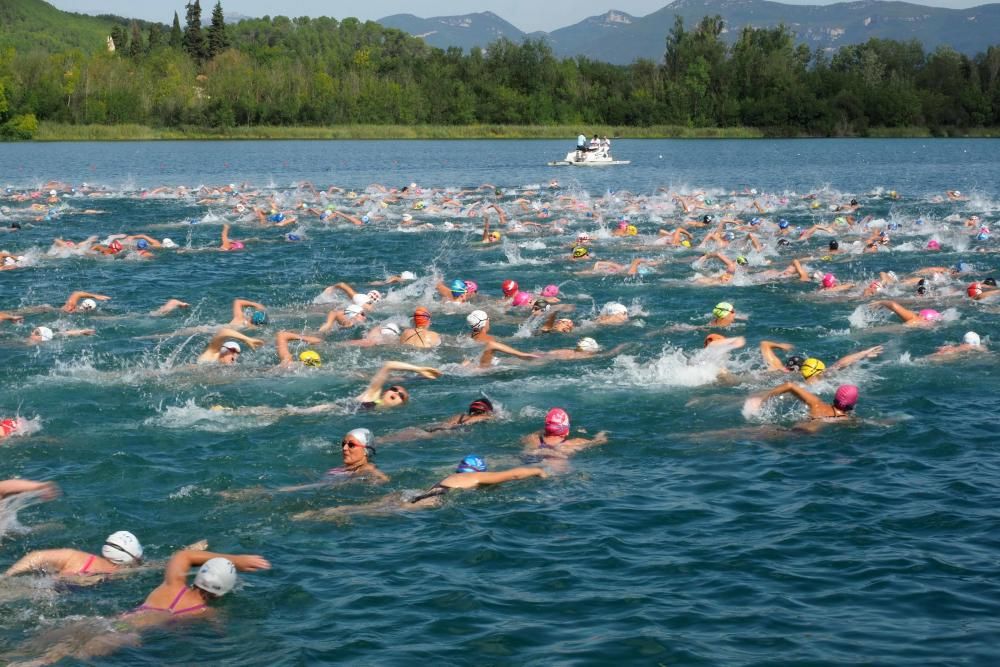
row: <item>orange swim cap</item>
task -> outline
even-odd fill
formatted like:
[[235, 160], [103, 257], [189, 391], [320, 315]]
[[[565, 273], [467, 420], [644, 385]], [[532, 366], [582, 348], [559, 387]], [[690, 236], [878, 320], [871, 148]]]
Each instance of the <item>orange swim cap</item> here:
[[431, 320], [430, 312], [424, 307], [418, 307], [413, 314], [413, 318], [415, 326], [420, 327], [425, 327], [429, 325]]

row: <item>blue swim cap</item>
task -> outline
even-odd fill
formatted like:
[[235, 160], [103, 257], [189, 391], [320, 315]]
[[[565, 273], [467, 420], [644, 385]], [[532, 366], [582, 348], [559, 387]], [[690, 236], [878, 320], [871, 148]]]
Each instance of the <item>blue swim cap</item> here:
[[734, 240], [735, 236], [732, 232], [726, 232], [724, 235], [724, 239], [728, 241], [730, 241]]
[[258, 310], [255, 310], [251, 317], [251, 321], [253, 325], [259, 326], [267, 323], [268, 319], [266, 312]]
[[189, 224], [198, 224], [200, 220], [196, 219], [191, 219], [190, 221], [189, 219]]
[[976, 236], [977, 240], [984, 241], [982, 240], [987, 240], [990, 238], [990, 234], [987, 232], [981, 232]]
[[899, 228], [899, 224], [895, 222], [891, 222], [888, 226], [889, 230], [894, 231], [898, 229]]
[[370, 219], [368, 215], [364, 215], [363, 217], [362, 215], [362, 221], [363, 223], [367, 223], [370, 222]]
[[973, 268], [969, 263], [964, 262], [960, 262], [953, 267], [953, 271], [960, 273], [972, 272]]
[[640, 265], [637, 269], [638, 275], [644, 276], [649, 274], [653, 271], [649, 267], [644, 265]]
[[302, 240], [301, 236], [300, 236], [296, 234], [290, 233], [286, 235], [286, 237], [288, 241], [300, 241]]
[[472, 472], [483, 472], [487, 471], [487, 465], [484, 459], [475, 455], [469, 455], [464, 457], [457, 467], [455, 471], [461, 473]]
[[454, 279], [449, 288], [453, 296], [458, 296], [467, 292], [467, 287], [464, 280], [460, 279]]
[[144, 239], [139, 239], [136, 243], [137, 248], [141, 250], [147, 249], [149, 245], [148, 241]]
[[750, 220], [750, 224], [753, 225], [759, 225], [762, 221], [760, 217], [755, 217]]
[[915, 220], [915, 224], [918, 225], [922, 225], [924, 224], [924, 220], [921, 218], [919, 218]]
[[788, 228], [790, 223], [785, 219], [780, 219], [779, 222], [779, 227], [780, 229], [784, 229]]

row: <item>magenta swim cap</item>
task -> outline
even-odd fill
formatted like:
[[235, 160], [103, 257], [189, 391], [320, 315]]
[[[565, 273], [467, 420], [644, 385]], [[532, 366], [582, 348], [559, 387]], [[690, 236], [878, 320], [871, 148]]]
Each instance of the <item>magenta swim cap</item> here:
[[522, 306], [529, 305], [533, 299], [533, 295], [529, 293], [519, 291], [514, 295], [512, 303], [513, 306]]
[[559, 287], [555, 285], [548, 285], [543, 288], [541, 295], [544, 297], [556, 297], [559, 293]]
[[558, 408], [553, 408], [546, 414], [545, 421], [544, 431], [546, 435], [561, 436], [569, 435], [570, 423], [569, 417], [565, 410]]
[[919, 312], [919, 317], [924, 320], [929, 321], [935, 321], [940, 319], [941, 315], [938, 311], [931, 309], [924, 309]]
[[835, 276], [830, 273], [826, 273], [822, 279], [822, 288], [831, 288], [837, 284], [837, 280]]
[[857, 386], [853, 385], [842, 385], [837, 389], [834, 400], [834, 407], [843, 411], [848, 411], [854, 408], [857, 402], [859, 395], [859, 390]]
[[936, 240], [933, 239], [927, 242], [927, 249], [935, 250], [939, 250], [941, 248], [940, 243]]
[[466, 289], [467, 293], [478, 293], [478, 286], [476, 282], [469, 280], [465, 280], [464, 282]]
[[240, 241], [231, 241], [230, 244], [230, 249], [236, 250], [239, 249], [244, 249], [245, 247], [244, 243]]
[[618, 229], [620, 230], [624, 230], [627, 228], [628, 224], [627, 222], [623, 220], [618, 223]]

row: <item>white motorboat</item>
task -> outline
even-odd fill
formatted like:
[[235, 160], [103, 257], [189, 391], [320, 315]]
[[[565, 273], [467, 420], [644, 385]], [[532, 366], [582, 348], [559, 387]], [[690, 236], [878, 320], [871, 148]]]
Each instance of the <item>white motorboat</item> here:
[[615, 160], [611, 155], [609, 150], [605, 148], [601, 148], [596, 150], [574, 150], [569, 152], [564, 160], [549, 162], [547, 166], [598, 166], [627, 165], [631, 162], [627, 160]]

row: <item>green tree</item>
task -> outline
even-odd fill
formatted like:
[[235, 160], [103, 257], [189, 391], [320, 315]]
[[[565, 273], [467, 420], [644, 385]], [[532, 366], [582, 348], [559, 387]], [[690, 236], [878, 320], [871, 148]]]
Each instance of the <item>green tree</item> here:
[[129, 58], [138, 59], [144, 54], [144, 46], [141, 32], [138, 24], [136, 21], [132, 21], [131, 26], [131, 36], [128, 51]]
[[207, 54], [210, 59], [229, 47], [229, 40], [226, 31], [226, 27], [221, 2], [217, 2], [213, 10], [211, 24], [207, 31]]
[[147, 39], [147, 52], [150, 52], [160, 47], [163, 43], [164, 39], [162, 26], [158, 23], [151, 23], [149, 27]]
[[112, 28], [110, 35], [113, 41], [116, 52], [121, 55], [127, 55], [128, 43], [127, 33], [124, 27], [116, 23]]
[[207, 47], [205, 37], [202, 31], [201, 22], [201, 9], [199, 0], [186, 4], [186, 23], [183, 41], [183, 45], [185, 50], [192, 59], [199, 62], [205, 60], [207, 53]]
[[178, 15], [175, 10], [172, 26], [169, 37], [169, 46], [173, 48], [181, 48], [183, 45], [183, 34], [181, 29]]

